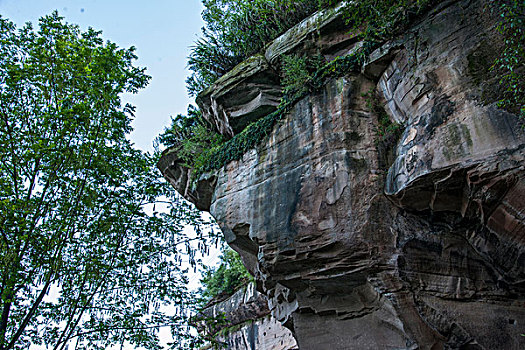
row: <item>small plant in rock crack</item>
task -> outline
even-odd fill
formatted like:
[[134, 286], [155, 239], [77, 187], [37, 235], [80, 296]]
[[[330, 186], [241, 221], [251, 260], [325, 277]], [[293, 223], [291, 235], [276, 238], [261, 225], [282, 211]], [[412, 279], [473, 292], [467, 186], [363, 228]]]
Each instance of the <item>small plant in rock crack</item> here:
[[326, 63], [324, 57], [319, 54], [314, 56], [291, 54], [293, 55], [283, 55], [282, 60], [282, 78], [283, 94], [286, 99], [293, 99], [293, 97], [303, 94], [310, 89], [310, 81], [312, 80], [313, 74], [317, 71]]
[[162, 145], [168, 148], [177, 148], [177, 153], [184, 165], [193, 168], [201, 167], [209, 161], [207, 158], [209, 151], [221, 145], [224, 141], [222, 136], [216, 132], [211, 124], [203, 118], [201, 110], [191, 105], [189, 105], [186, 115], [180, 114], [173, 118], [170, 126], [165, 128], [164, 132], [158, 136], [155, 142], [157, 146]]
[[365, 98], [367, 108], [369, 111], [377, 116], [377, 132], [378, 138], [376, 141], [376, 145], [378, 150], [380, 166], [385, 169], [389, 167], [394, 160], [395, 152], [395, 147], [401, 136], [404, 128], [403, 124], [394, 122], [391, 121], [389, 116], [381, 104], [378, 96], [373, 88], [361, 96]]
[[377, 95], [373, 88], [367, 92], [362, 94], [365, 99], [367, 107], [369, 111], [377, 115], [378, 120], [377, 133], [381, 138], [384, 141], [388, 139], [392, 136], [397, 135], [396, 140], [400, 135], [401, 130], [402, 132], [402, 124], [391, 121], [389, 116], [381, 104]]
[[503, 95], [498, 102], [498, 106], [518, 115], [522, 118], [525, 118], [525, 81], [524, 77], [525, 69], [525, 3], [521, 0], [502, 0], [504, 1], [491, 3], [492, 9], [496, 12], [499, 17], [499, 21], [497, 25], [498, 32], [503, 36], [505, 45], [503, 51], [495, 60], [491, 70], [498, 72], [500, 76], [500, 83], [504, 88]]

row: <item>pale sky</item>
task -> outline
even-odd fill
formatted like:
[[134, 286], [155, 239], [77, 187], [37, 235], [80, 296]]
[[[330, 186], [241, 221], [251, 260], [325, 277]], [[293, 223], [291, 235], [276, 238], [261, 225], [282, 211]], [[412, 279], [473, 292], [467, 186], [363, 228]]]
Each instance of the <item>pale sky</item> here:
[[147, 68], [147, 73], [153, 77], [147, 88], [135, 95], [126, 95], [124, 100], [137, 106], [136, 119], [133, 123], [135, 130], [130, 136], [137, 147], [143, 150], [152, 150], [152, 140], [170, 123], [170, 116], [186, 112], [187, 105], [194, 102], [186, 95], [185, 80], [189, 73], [186, 67], [186, 59], [189, 53], [189, 47], [195, 42], [203, 24], [201, 17], [202, 5], [200, 0], [0, 0], [0, 14], [20, 26], [29, 21], [35, 24], [39, 18], [56, 10], [70, 23], [78, 24], [84, 30], [90, 26], [97, 30], [103, 30], [102, 37], [115, 43], [121, 47], [136, 46], [138, 59], [136, 65]]

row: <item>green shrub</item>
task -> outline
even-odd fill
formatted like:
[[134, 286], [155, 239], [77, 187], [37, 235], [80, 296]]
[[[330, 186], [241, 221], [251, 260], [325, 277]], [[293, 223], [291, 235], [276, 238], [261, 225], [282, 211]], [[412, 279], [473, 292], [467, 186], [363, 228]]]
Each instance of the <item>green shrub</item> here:
[[525, 72], [525, 2], [522, 0], [505, 0], [493, 5], [493, 9], [499, 14], [500, 20], [496, 29], [503, 35], [505, 43], [504, 49], [500, 56], [496, 59], [491, 69], [499, 73], [501, 77], [500, 82], [504, 87], [503, 96], [497, 105], [525, 118], [525, 80], [524, 76]]
[[246, 58], [261, 50], [265, 44], [272, 40], [314, 12], [321, 6], [328, 6], [333, 0], [320, 0], [316, 1], [308, 0], [202, 0], [204, 7], [202, 16], [206, 24], [202, 36], [191, 50], [188, 62], [188, 66], [193, 73], [186, 81], [189, 93], [193, 96], [197, 94]]
[[213, 298], [232, 295], [240, 288], [253, 281], [253, 278], [243, 264], [239, 254], [230, 248], [226, 248], [221, 257], [221, 264], [217, 269], [209, 268], [210, 267], [205, 268], [204, 275], [200, 282], [203, 284], [202, 294], [205, 299], [209, 300]]
[[192, 168], [202, 168], [207, 161], [207, 155], [210, 150], [214, 149], [223, 143], [223, 137], [215, 131], [209, 123], [204, 119], [200, 110], [190, 104], [186, 115], [179, 114], [171, 120], [171, 125], [165, 129], [163, 133], [159, 135], [155, 141], [156, 145], [163, 145], [168, 148], [175, 149], [184, 166]]
[[318, 70], [326, 63], [323, 56], [320, 54], [312, 57], [304, 55], [283, 55], [281, 59], [281, 65], [282, 77], [281, 84], [283, 87], [283, 95], [287, 98], [291, 98], [292, 94], [298, 94], [300, 95], [308, 91], [308, 84], [311, 79], [313, 74]]
[[432, 5], [439, 2], [439, 0], [361, 0], [349, 2], [345, 8], [344, 12], [347, 22], [351, 26], [353, 30], [359, 30], [363, 39], [368, 40], [386, 40], [391, 38], [403, 31], [406, 25], [426, 11]]

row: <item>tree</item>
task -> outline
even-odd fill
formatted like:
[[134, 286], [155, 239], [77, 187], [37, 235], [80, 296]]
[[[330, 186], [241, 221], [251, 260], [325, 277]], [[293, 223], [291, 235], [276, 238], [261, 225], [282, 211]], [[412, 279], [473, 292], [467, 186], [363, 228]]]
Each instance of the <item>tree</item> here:
[[[56, 12], [40, 19], [38, 32], [29, 23], [19, 30], [8, 20], [0, 17], [0, 253], [0, 349], [25, 349], [30, 344], [44, 344], [54, 349], [63, 349], [73, 341], [79, 348], [104, 349], [112, 345], [128, 343], [148, 349], [158, 349], [157, 330], [168, 326], [179, 340], [185, 337], [185, 308], [190, 300], [186, 287], [187, 280], [180, 265], [184, 249], [194, 258], [191, 240], [205, 241], [205, 223], [197, 212], [182, 202], [168, 202], [169, 213], [156, 213], [156, 206], [163, 196], [172, 196], [173, 192], [160, 178], [154, 167], [154, 157], [134, 149], [127, 137], [135, 107], [122, 105], [119, 95], [124, 92], [136, 93], [147, 85], [149, 78], [143, 68], [134, 67], [134, 48], [122, 49], [101, 39], [100, 32], [90, 29], [83, 33], [77, 26], [66, 23]], [[185, 224], [197, 225], [198, 237], [187, 237], [181, 232]], [[159, 307], [164, 304], [177, 305], [171, 316]], [[154, 213], [147, 215], [148, 204]]]
[[239, 254], [225, 245], [223, 253], [220, 257], [220, 263], [219, 268], [205, 267], [201, 282], [203, 286], [202, 294], [205, 303], [209, 302], [215, 299], [220, 299], [234, 294], [237, 290], [251, 282], [253, 282], [253, 278], [246, 268], [243, 264]]
[[499, 17], [499, 21], [496, 28], [500, 34], [502, 34], [505, 45], [503, 50], [495, 60], [491, 70], [496, 71], [500, 78], [499, 82], [504, 88], [497, 105], [525, 119], [525, 80], [523, 77], [525, 70], [525, 2], [518, 0], [506, 0], [489, 4]]

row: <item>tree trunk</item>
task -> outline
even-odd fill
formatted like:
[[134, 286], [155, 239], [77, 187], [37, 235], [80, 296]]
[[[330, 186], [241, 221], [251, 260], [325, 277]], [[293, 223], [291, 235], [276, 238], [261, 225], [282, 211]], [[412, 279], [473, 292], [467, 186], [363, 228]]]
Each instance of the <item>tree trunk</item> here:
[[3, 306], [3, 308], [0, 323], [0, 350], [4, 350], [6, 345], [6, 336], [7, 328], [9, 317], [9, 315], [12, 303], [11, 301], [12, 297], [12, 293], [8, 293], [6, 301]]

